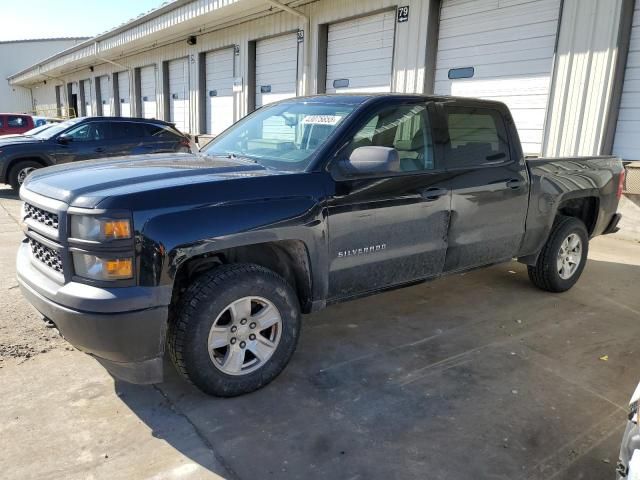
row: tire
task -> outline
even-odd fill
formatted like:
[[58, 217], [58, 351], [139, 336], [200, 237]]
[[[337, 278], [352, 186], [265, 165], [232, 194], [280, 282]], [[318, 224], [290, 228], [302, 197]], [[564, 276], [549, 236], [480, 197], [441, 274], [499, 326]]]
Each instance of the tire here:
[[[167, 338], [169, 354], [178, 371], [199, 389], [208, 394], [223, 397], [231, 397], [252, 392], [266, 385], [279, 375], [289, 361], [297, 345], [301, 324], [299, 301], [293, 289], [282, 277], [263, 267], [251, 264], [235, 264], [220, 266], [198, 277], [187, 290], [178, 303], [174, 318], [170, 323]], [[263, 330], [259, 324], [267, 325], [279, 316], [281, 322]]]
[[[579, 279], [586, 265], [588, 252], [588, 235], [586, 227], [582, 221], [574, 217], [559, 216], [555, 223], [548, 239], [541, 251], [535, 266], [528, 266], [528, 274], [532, 283], [540, 289], [551, 292], [563, 292], [569, 290]], [[569, 257], [560, 251], [565, 247], [573, 245], [575, 239], [579, 239], [579, 253], [575, 248], [562, 251], [569, 253]], [[572, 258], [567, 261], [560, 267], [561, 259]]]
[[11, 167], [8, 177], [9, 183], [13, 190], [17, 193], [25, 178], [31, 171], [42, 167], [41, 163], [31, 160], [23, 160], [25, 161], [20, 161]]

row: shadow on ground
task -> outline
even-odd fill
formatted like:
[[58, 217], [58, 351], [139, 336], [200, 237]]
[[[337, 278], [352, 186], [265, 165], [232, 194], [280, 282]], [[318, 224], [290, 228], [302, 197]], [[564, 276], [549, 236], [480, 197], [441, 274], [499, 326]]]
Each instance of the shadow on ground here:
[[[174, 409], [184, 415], [211, 447], [232, 478], [325, 479], [490, 479], [613, 479], [619, 444], [625, 423], [626, 403], [638, 380], [640, 322], [639, 267], [591, 260], [578, 286], [561, 296], [538, 291], [529, 284], [524, 266], [514, 264], [498, 266], [331, 307], [323, 312], [306, 317], [300, 344], [291, 364], [277, 380], [259, 392], [233, 399], [209, 398], [181, 380], [168, 364], [168, 381], [157, 386]], [[116, 385], [128, 393], [121, 397], [154, 433], [200, 464], [207, 460], [193, 455], [190, 445], [166, 428], [164, 416], [138, 406], [135, 387]]]

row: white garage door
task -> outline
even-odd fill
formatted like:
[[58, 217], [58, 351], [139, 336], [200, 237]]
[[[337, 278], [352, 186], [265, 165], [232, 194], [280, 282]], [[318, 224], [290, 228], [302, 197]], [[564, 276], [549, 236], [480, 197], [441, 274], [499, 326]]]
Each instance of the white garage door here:
[[613, 153], [627, 160], [640, 160], [640, 2], [636, 2], [630, 43], [624, 80], [623, 89], [614, 143]]
[[206, 84], [206, 132], [215, 135], [220, 133], [233, 123], [234, 106], [233, 101], [234, 61], [234, 50], [232, 48], [223, 50], [207, 53], [205, 58]]
[[296, 96], [297, 92], [297, 66], [298, 48], [297, 37], [295, 33], [262, 40], [256, 42], [256, 108], [269, 103]]
[[188, 132], [190, 127], [189, 120], [190, 111], [189, 94], [189, 81], [188, 62], [186, 57], [182, 59], [174, 60], [169, 62], [169, 89], [170, 121], [174, 123], [179, 130], [183, 132]]
[[441, 9], [436, 71], [435, 94], [479, 97], [503, 101], [511, 108], [525, 152], [538, 155], [541, 151], [542, 137], [551, 80], [551, 75], [561, 0], [500, 0], [474, 1], [444, 0]]
[[100, 98], [103, 116], [111, 116], [112, 114], [111, 105], [112, 95], [108, 76], [102, 76], [99, 78], [100, 92]]
[[140, 84], [141, 106], [142, 112], [140, 112], [143, 118], [156, 118], [157, 114], [156, 93], [156, 75], [155, 66], [151, 65], [152, 66], [147, 66], [140, 69]]
[[92, 99], [91, 85], [91, 81], [89, 79], [81, 81], [81, 87], [83, 92], [84, 106], [84, 116], [93, 116]]
[[130, 117], [131, 115], [130, 81], [129, 72], [126, 71], [117, 73], [118, 89], [118, 93], [119, 97], [118, 99], [120, 111], [120, 116], [125, 117]]
[[395, 29], [395, 10], [329, 25], [328, 29], [326, 93], [361, 92], [390, 92], [392, 76]]

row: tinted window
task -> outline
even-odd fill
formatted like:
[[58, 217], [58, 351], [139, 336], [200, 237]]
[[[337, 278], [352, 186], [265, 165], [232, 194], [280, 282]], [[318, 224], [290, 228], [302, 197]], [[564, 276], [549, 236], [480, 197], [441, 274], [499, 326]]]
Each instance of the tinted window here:
[[22, 128], [26, 126], [27, 122], [26, 118], [19, 116], [8, 116], [7, 119], [7, 123], [8, 127], [18, 128]]
[[406, 172], [426, 170], [430, 170], [434, 168], [433, 146], [428, 116], [425, 105], [404, 105], [383, 110], [374, 115], [354, 137], [348, 150], [349, 153], [356, 148], [364, 146], [379, 146], [395, 148], [399, 153], [401, 170]]
[[98, 141], [105, 140], [108, 136], [108, 125], [103, 122], [92, 122], [80, 125], [64, 133], [64, 135], [73, 139], [74, 142], [93, 141]]
[[449, 136], [449, 143], [447, 147], [446, 158], [448, 167], [453, 168], [504, 162], [509, 160], [509, 152], [505, 126], [502, 117], [498, 111], [485, 108], [453, 107], [446, 107]]
[[4, 117], [0, 117], [0, 128], [4, 127]]
[[144, 136], [144, 130], [142, 125], [138, 123], [128, 122], [115, 122], [111, 124], [112, 138], [115, 139], [121, 139], [140, 138]]
[[144, 126], [147, 136], [149, 136], [161, 139], [173, 140], [177, 140], [182, 137], [176, 132], [173, 131], [168, 127], [160, 125], [146, 124]]

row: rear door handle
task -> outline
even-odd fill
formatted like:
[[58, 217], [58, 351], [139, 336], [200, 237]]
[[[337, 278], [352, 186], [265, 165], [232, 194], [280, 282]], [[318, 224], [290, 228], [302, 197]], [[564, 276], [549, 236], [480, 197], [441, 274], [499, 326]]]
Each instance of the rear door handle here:
[[524, 184], [524, 181], [517, 179], [511, 179], [506, 182], [507, 187], [511, 189], [517, 189], [521, 188]]
[[95, 149], [96, 154], [97, 153], [101, 153], [105, 151], [106, 150], [102, 147], [99, 147]]
[[443, 196], [447, 195], [449, 193], [448, 189], [433, 187], [434, 188], [429, 188], [422, 191], [421, 194], [424, 199], [428, 201], [434, 201], [438, 199]]

